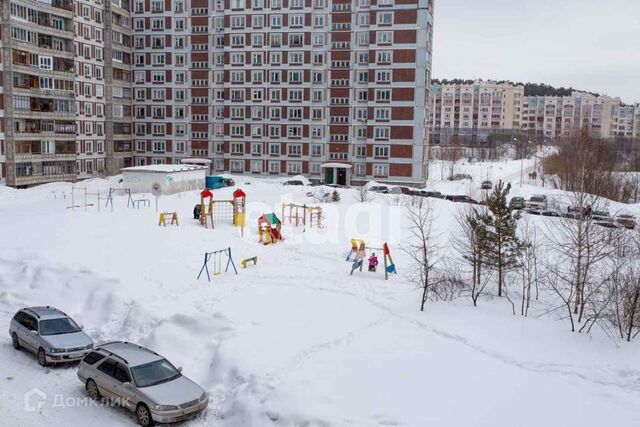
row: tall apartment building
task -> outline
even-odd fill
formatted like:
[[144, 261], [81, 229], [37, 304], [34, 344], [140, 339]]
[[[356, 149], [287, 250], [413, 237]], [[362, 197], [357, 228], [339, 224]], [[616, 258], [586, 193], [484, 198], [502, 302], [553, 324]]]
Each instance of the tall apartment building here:
[[38, 0], [8, 0], [2, 2], [1, 26], [2, 30], [2, 115], [4, 135], [0, 134], [0, 177], [10, 186], [24, 186], [59, 180], [74, 180], [100, 173], [111, 173], [132, 164], [131, 145], [131, 65], [129, 13], [118, 0]]
[[457, 139], [464, 143], [471, 143], [486, 140], [490, 134], [507, 134], [519, 130], [521, 125], [521, 114], [524, 95], [524, 86], [515, 86], [510, 84], [479, 80], [468, 84], [438, 84], [432, 86], [432, 94], [429, 123], [429, 127], [433, 143], [450, 143], [453, 139]]
[[433, 84], [429, 123], [433, 143], [449, 143], [455, 138], [463, 142], [472, 143], [486, 140], [490, 134], [517, 137], [525, 135], [532, 139], [548, 141], [569, 136], [580, 128], [587, 127], [599, 138], [630, 138], [639, 136], [640, 116], [637, 106], [623, 105], [620, 99], [607, 96], [597, 96], [587, 93], [575, 92], [568, 96], [525, 96], [523, 86], [506, 83], [499, 84], [489, 81], [477, 81], [471, 84]]
[[430, 88], [433, 0], [9, 0], [2, 2], [2, 84], [0, 164], [8, 185], [30, 185], [53, 180], [73, 180], [98, 173], [115, 173], [123, 166], [178, 162], [185, 157], [202, 157], [213, 160], [213, 170], [264, 175], [299, 174], [340, 184], [374, 179], [402, 183], [424, 182], [427, 108]]

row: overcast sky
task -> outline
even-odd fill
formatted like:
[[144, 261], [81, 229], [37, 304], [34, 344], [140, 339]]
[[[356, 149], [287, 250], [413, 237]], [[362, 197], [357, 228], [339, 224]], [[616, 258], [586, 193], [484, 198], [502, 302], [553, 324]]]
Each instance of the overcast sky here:
[[621, 97], [627, 103], [640, 102], [640, 0], [435, 0], [433, 76], [437, 78], [477, 78], [545, 83], [558, 87], [564, 86]]

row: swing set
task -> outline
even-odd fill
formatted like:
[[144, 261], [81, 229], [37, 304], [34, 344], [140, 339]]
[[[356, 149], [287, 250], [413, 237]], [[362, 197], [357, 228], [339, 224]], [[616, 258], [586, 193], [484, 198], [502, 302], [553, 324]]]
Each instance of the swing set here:
[[358, 270], [362, 272], [366, 256], [367, 250], [382, 252], [384, 256], [384, 266], [385, 280], [387, 280], [390, 273], [398, 274], [396, 268], [391, 256], [389, 247], [387, 243], [383, 244], [382, 248], [376, 247], [368, 247], [364, 241], [360, 239], [351, 239], [351, 250], [347, 256], [346, 261], [353, 259], [350, 275], [353, 275], [354, 271]]
[[135, 204], [132, 195], [130, 188], [110, 188], [109, 193], [106, 199], [105, 208], [110, 205], [113, 210], [113, 195], [127, 195], [128, 199], [127, 200], [127, 208], [131, 207], [133, 208]]
[[200, 271], [197, 277], [198, 280], [205, 271], [209, 282], [211, 281], [211, 274], [208, 265], [213, 260], [213, 276], [221, 275], [222, 271], [223, 257], [226, 257], [226, 266], [223, 272], [227, 272], [230, 266], [232, 267], [236, 275], [238, 274], [235, 264], [232, 257], [231, 249], [229, 246], [228, 248], [211, 252], [206, 252], [204, 255], [204, 262]]
[[317, 228], [323, 228], [322, 221], [323, 215], [322, 208], [318, 206], [299, 205], [291, 203], [287, 204], [283, 203], [281, 205], [281, 215], [284, 223], [288, 221], [290, 225], [295, 225], [296, 227], [300, 225], [306, 226], [308, 222], [310, 228], [314, 228], [314, 223]]

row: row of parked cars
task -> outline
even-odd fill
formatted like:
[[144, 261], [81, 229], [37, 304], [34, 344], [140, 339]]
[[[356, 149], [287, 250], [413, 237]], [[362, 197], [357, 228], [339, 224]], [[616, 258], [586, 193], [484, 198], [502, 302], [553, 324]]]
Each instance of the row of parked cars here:
[[96, 399], [108, 398], [133, 411], [139, 424], [146, 427], [158, 423], [178, 422], [195, 416], [203, 412], [208, 405], [209, 397], [201, 387], [181, 373], [182, 368], [177, 368], [156, 352], [136, 344], [122, 341], [111, 342], [95, 346], [93, 341], [73, 319], [60, 310], [49, 306], [23, 308], [11, 319], [9, 331], [14, 349], [24, 349], [36, 355], [38, 363], [42, 366], [79, 362], [77, 375], [91, 398]]
[[611, 228], [621, 227], [629, 229], [635, 229], [637, 222], [634, 215], [627, 213], [622, 213], [612, 216], [609, 211], [601, 210], [594, 210], [590, 207], [586, 207], [582, 208], [573, 206], [569, 206], [563, 211], [549, 209], [549, 204], [546, 195], [533, 195], [528, 201], [522, 197], [515, 197], [511, 198], [509, 205], [511, 209], [524, 209], [527, 214], [551, 217], [561, 217], [579, 220], [589, 218], [598, 225]]
[[455, 202], [477, 204], [483, 204], [479, 202], [465, 195], [445, 195], [440, 192], [434, 191], [421, 190], [400, 186], [391, 188], [384, 186], [373, 186], [368, 189], [374, 192], [385, 194], [403, 194], [407, 195], [425, 197], [443, 199]]

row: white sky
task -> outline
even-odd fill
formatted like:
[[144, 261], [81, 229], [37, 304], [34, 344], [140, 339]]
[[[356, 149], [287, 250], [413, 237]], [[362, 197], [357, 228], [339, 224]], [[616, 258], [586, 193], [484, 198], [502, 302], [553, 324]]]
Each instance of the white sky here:
[[434, 78], [477, 78], [526, 82], [547, 83], [557, 87], [563, 86], [621, 97], [627, 103], [640, 102], [640, 0], [435, 0], [433, 74]]

